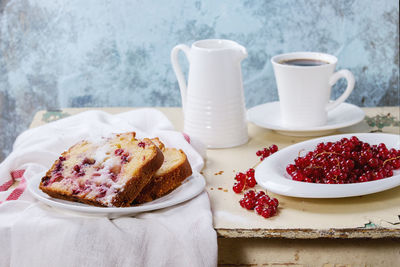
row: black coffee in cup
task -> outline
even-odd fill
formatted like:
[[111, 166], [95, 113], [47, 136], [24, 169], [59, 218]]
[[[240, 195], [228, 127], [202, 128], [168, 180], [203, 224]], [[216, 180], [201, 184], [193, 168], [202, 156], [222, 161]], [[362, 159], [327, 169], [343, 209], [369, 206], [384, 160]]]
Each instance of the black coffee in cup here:
[[310, 59], [289, 59], [291, 60], [286, 60], [279, 62], [281, 64], [295, 66], [302, 66], [306, 67], [311, 66], [319, 66], [329, 64], [329, 62], [324, 61], [320, 60]]

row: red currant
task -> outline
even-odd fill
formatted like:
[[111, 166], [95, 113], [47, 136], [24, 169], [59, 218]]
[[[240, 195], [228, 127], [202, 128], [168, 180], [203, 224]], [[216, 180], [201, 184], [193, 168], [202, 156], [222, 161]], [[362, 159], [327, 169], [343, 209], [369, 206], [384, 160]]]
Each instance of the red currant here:
[[246, 209], [250, 210], [254, 209], [255, 205], [255, 200], [252, 198], [248, 198], [244, 201], [244, 205]]
[[246, 180], [246, 186], [249, 188], [253, 188], [257, 183], [254, 177], [247, 177]]
[[255, 171], [253, 168], [250, 168], [246, 173], [247, 176], [250, 177], [254, 177]]
[[270, 215], [272, 215], [270, 210], [268, 208], [264, 208], [261, 213], [261, 214], [264, 218], [268, 218], [272, 216]]
[[244, 182], [238, 182], [234, 184], [233, 187], [233, 191], [236, 193], [241, 193], [243, 191], [244, 187]]
[[248, 191], [244, 194], [245, 199], [246, 198], [255, 198], [256, 196], [256, 195], [255, 191], [251, 190], [250, 190]]
[[246, 175], [243, 173], [240, 172], [236, 174], [235, 179], [236, 180], [242, 182], [244, 182], [246, 178]]
[[264, 206], [262, 205], [256, 205], [254, 209], [257, 214], [261, 215], [264, 209]]
[[244, 199], [240, 199], [239, 203], [241, 207], [246, 208], [245, 205], [245, 199], [243, 198]]
[[271, 198], [262, 191], [256, 192], [252, 190], [250, 190], [245, 193], [243, 197], [239, 202], [240, 205], [244, 208], [249, 210], [253, 210], [254, 209], [256, 213], [264, 217], [264, 218], [268, 218], [276, 214], [279, 203], [279, 201], [275, 198]]
[[260, 159], [261, 161], [268, 157], [272, 154], [278, 151], [278, 146], [274, 144], [268, 148], [264, 148], [260, 150], [259, 149], [256, 153], [256, 155], [261, 158]]
[[258, 199], [262, 196], [266, 194], [265, 193], [264, 191], [260, 191], [255, 194], [255, 198]]
[[272, 153], [274, 153], [278, 151], [278, 146], [274, 144], [270, 146], [269, 149], [271, 152]]
[[290, 174], [294, 173], [297, 169], [297, 167], [293, 164], [289, 164], [286, 168], [287, 173]]

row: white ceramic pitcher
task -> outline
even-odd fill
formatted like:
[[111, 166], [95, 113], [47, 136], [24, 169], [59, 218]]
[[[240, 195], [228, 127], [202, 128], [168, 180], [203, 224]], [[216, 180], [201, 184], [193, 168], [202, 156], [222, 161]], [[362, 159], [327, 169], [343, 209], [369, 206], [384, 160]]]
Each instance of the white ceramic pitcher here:
[[[197, 41], [192, 44], [191, 48], [183, 44], [178, 45], [173, 48], [171, 52], [171, 62], [179, 84], [182, 100], [182, 105], [184, 113], [184, 132], [191, 136], [196, 138], [203, 142], [208, 148], [223, 148], [237, 146], [248, 142], [247, 122], [245, 114], [245, 109], [241, 69], [240, 62], [247, 57], [247, 52], [245, 48], [233, 41], [228, 40], [210, 39]], [[187, 84], [178, 62], [178, 53], [180, 49], [184, 52], [189, 62], [188, 86]]]

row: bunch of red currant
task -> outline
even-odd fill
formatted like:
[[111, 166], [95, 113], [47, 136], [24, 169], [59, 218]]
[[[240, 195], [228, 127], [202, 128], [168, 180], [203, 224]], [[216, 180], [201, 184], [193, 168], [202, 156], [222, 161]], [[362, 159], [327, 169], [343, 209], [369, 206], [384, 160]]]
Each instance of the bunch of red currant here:
[[245, 189], [249, 188], [253, 188], [257, 183], [254, 176], [255, 170], [252, 168], [250, 168], [246, 173], [242, 173], [240, 172], [236, 174], [235, 179], [237, 181], [233, 186], [233, 191], [236, 193], [240, 193]]
[[278, 151], [278, 149], [277, 145], [273, 144], [268, 148], [264, 148], [256, 152], [256, 155], [259, 156], [261, 161], [265, 159], [265, 158]]
[[294, 164], [289, 164], [286, 168], [287, 173], [291, 176], [293, 180], [314, 183], [337, 184], [366, 182], [369, 181], [382, 179], [393, 175], [393, 170], [400, 169], [400, 150], [393, 149], [388, 149], [385, 144], [373, 145], [361, 141], [353, 135], [350, 139], [344, 138], [336, 142], [319, 143], [314, 150], [309, 152], [303, 157], [299, 157], [295, 159]]
[[[264, 218], [268, 218], [276, 214], [279, 202], [276, 198], [271, 198], [263, 191], [256, 192], [252, 190], [250, 190], [245, 193], [243, 198], [238, 202], [242, 207], [249, 210], [255, 210], [256, 213], [264, 217]], [[235, 178], [236, 182], [233, 186], [233, 191], [238, 194], [249, 188], [253, 188], [257, 183], [254, 176], [255, 172], [254, 168], [250, 168], [244, 173], [240, 172], [236, 174]], [[261, 161], [272, 154], [278, 151], [278, 147], [276, 145], [272, 145], [268, 148], [265, 148], [256, 152], [256, 155], [259, 156]]]
[[275, 198], [271, 198], [263, 191], [256, 192], [252, 190], [249, 190], [239, 202], [242, 207], [247, 209], [250, 210], [255, 210], [256, 213], [264, 217], [264, 218], [268, 218], [271, 217], [276, 214], [279, 203], [279, 201]]

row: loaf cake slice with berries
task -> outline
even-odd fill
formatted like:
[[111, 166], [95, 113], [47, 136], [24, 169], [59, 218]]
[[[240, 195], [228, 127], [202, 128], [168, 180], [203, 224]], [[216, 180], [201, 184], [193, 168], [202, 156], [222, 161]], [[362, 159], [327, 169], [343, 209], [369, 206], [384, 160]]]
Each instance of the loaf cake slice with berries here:
[[138, 196], [134, 201], [133, 204], [139, 204], [151, 201], [163, 196], [167, 194], [175, 189], [180, 186], [183, 181], [192, 174], [192, 170], [189, 162], [186, 155], [182, 150], [174, 148], [165, 148], [164, 144], [157, 138], [151, 139], [151, 141], [160, 148], [164, 155], [164, 161], [160, 169], [158, 169], [154, 176], [152, 180], [149, 184], [145, 186]]
[[116, 134], [112, 136], [93, 141], [82, 141], [73, 146], [61, 155], [42, 179], [39, 186], [41, 190], [52, 197], [57, 198], [85, 203], [91, 205], [112, 207], [125, 207], [130, 205], [140, 192], [152, 179], [154, 175], [163, 163], [164, 156], [160, 149], [149, 139], [136, 140], [134, 131], [130, 133]]

